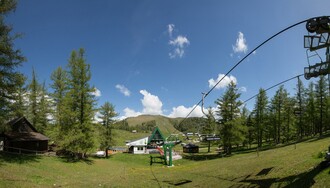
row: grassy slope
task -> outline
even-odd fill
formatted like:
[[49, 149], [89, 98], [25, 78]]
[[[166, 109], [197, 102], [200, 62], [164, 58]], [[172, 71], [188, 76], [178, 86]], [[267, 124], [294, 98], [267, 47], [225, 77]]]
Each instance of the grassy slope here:
[[176, 135], [179, 131], [176, 130], [171, 122], [169, 118], [163, 116], [153, 115], [142, 115], [137, 117], [131, 118], [127, 118], [127, 123], [128, 121], [129, 126], [132, 126], [155, 120], [156, 122], [156, 126], [158, 126], [163, 134], [166, 136], [170, 135], [172, 133], [176, 133]]
[[175, 168], [167, 168], [160, 164], [149, 165], [149, 155], [116, 154], [109, 159], [91, 159], [90, 161], [71, 163], [66, 162], [59, 158], [49, 157], [34, 157], [26, 158], [0, 156], [0, 187], [50, 187], [54, 186], [71, 187], [156, 187], [170, 187], [181, 183], [183, 187], [260, 187], [283, 187], [287, 185], [298, 187], [307, 187], [314, 182], [313, 186], [318, 187], [330, 187], [329, 168], [322, 171], [315, 167], [319, 164], [322, 159], [316, 157], [319, 152], [325, 150], [330, 143], [330, 137], [324, 139], [308, 141], [297, 144], [296, 149], [292, 145], [270, 150], [259, 152], [259, 158], [255, 152], [239, 154], [226, 158], [217, 158], [213, 155], [208, 155], [209, 160], [199, 160], [205, 157], [206, 153], [201, 153], [197, 156], [193, 156], [194, 160], [189, 160], [192, 156], [188, 155], [182, 160], [174, 161]]
[[126, 142], [125, 144], [126, 141], [139, 139], [151, 135], [148, 133], [132, 133], [128, 131], [123, 130], [113, 129], [112, 132], [114, 141], [116, 146], [125, 146]]

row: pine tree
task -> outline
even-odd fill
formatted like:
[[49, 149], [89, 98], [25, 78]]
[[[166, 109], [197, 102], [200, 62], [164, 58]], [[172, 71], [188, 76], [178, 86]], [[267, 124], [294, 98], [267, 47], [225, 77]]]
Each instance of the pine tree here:
[[0, 129], [3, 129], [2, 125], [4, 125], [13, 110], [11, 104], [14, 99], [15, 101], [15, 93], [17, 93], [17, 89], [16, 85], [21, 82], [22, 75], [15, 69], [20, 66], [25, 59], [22, 55], [20, 50], [14, 49], [14, 40], [20, 35], [11, 35], [12, 27], [5, 23], [5, 16], [15, 10], [16, 6], [16, 0], [2, 0], [0, 4], [0, 72], [1, 70], [0, 79]]
[[237, 99], [241, 96], [240, 95], [237, 88], [235, 83], [231, 82], [228, 86], [226, 91], [223, 96], [215, 101], [218, 107], [217, 115], [220, 117], [219, 121], [221, 128], [220, 133], [224, 147], [224, 149], [227, 154], [231, 154], [232, 146], [233, 144], [237, 144], [239, 141], [243, 140], [242, 137], [243, 137], [241, 133], [242, 129], [241, 122], [238, 118], [240, 114], [240, 107], [243, 103]]
[[99, 117], [103, 126], [103, 130], [101, 136], [101, 149], [105, 149], [106, 157], [108, 157], [108, 153], [107, 151], [109, 146], [113, 143], [112, 134], [112, 126], [114, 122], [113, 118], [118, 115], [117, 114], [115, 111], [115, 109], [114, 105], [108, 102], [105, 102], [101, 107], [99, 111], [100, 114]]

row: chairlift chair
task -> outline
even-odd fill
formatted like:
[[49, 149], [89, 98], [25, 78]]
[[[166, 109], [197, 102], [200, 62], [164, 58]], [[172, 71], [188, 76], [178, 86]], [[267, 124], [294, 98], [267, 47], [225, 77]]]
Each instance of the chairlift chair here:
[[[317, 50], [324, 48], [329, 48], [330, 46], [330, 21], [329, 17], [319, 17], [310, 20], [307, 22], [306, 27], [309, 33], [308, 35], [304, 36], [304, 48], [308, 48], [306, 52], [308, 63], [308, 67], [304, 67], [304, 77], [308, 80], [313, 77], [317, 77], [321, 75], [325, 75], [330, 74], [330, 68], [329, 66], [330, 62], [328, 57], [326, 61], [323, 61], [317, 52]], [[314, 57], [314, 56], [318, 56], [321, 62], [314, 65], [310, 65], [310, 59]], [[312, 35], [309, 34], [313, 33], [316, 32], [316, 34]]]

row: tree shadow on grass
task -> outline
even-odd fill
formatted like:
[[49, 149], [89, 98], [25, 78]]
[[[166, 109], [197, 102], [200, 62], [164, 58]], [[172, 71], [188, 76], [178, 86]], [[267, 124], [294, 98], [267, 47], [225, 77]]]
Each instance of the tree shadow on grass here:
[[[241, 183], [248, 183], [252, 186], [265, 187], [271, 187], [274, 183], [278, 187], [310, 187], [315, 183], [314, 178], [321, 172], [329, 167], [329, 162], [321, 162], [321, 163], [308, 172], [304, 172], [297, 175], [294, 175], [282, 178], [278, 178], [258, 179], [254, 179], [246, 178], [238, 182]], [[265, 171], [269, 169], [264, 169], [261, 171]]]
[[93, 159], [87, 158], [77, 158], [69, 156], [63, 156], [59, 157], [60, 161], [67, 163], [84, 163], [90, 165], [91, 165], [95, 163]]
[[41, 156], [36, 155], [16, 154], [6, 153], [0, 152], [0, 166], [6, 163], [12, 163], [23, 164], [33, 162], [39, 162]]
[[181, 156], [184, 158], [182, 159], [185, 159], [197, 161], [211, 160], [221, 158], [222, 156], [218, 154], [185, 154]]

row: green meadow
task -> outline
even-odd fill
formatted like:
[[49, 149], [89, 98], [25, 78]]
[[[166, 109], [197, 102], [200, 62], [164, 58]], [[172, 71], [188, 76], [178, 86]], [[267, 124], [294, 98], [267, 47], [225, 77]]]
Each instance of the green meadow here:
[[71, 161], [65, 158], [49, 156], [26, 156], [1, 154], [0, 161], [0, 187], [173, 187], [177, 186], [186, 187], [298, 187], [330, 187], [330, 168], [321, 168], [319, 164], [323, 159], [322, 153], [327, 149], [330, 144], [330, 137], [320, 139], [312, 139], [299, 143], [275, 148], [257, 152], [254, 150], [247, 150], [236, 153], [229, 157], [222, 157], [215, 153], [215, 148], [212, 148], [212, 153], [207, 153], [207, 148], [201, 148], [199, 154], [189, 154], [183, 155], [183, 159], [174, 161], [174, 167], [167, 167], [163, 164], [157, 163], [150, 165], [150, 155], [135, 155], [123, 153], [112, 155], [109, 159], [101, 158], [90, 158], [80, 161]]

